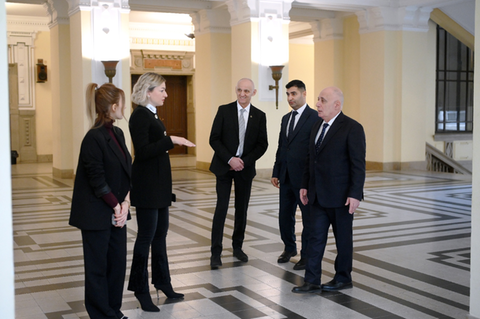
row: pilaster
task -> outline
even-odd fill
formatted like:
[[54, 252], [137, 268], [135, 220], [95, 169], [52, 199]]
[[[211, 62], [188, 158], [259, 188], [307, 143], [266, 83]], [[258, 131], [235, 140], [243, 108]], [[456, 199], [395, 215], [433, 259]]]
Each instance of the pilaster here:
[[360, 31], [360, 121], [366, 129], [367, 141], [367, 167], [385, 169], [425, 168], [425, 141], [417, 136], [425, 136], [428, 120], [425, 115], [427, 99], [424, 92], [428, 91], [426, 77], [430, 71], [428, 60], [432, 58], [427, 49], [428, 37], [428, 18], [431, 8], [423, 7], [405, 7], [401, 8], [377, 7], [357, 13]]
[[52, 128], [52, 167], [54, 176], [60, 178], [73, 178], [72, 135], [71, 88], [70, 38], [70, 28], [68, 14], [68, 7], [66, 2], [49, 0], [43, 6], [49, 14], [50, 20], [49, 24], [50, 32], [51, 58], [49, 71], [52, 96], [52, 123], [55, 123]]
[[[85, 134], [91, 126], [85, 110], [86, 105], [85, 96], [85, 90], [88, 84], [92, 82], [101, 85], [109, 81], [105, 73], [105, 69], [101, 61], [119, 61], [116, 67], [116, 74], [113, 78], [112, 83], [126, 92], [126, 104], [125, 115], [128, 119], [131, 112], [130, 99], [129, 40], [128, 21], [129, 7], [125, 2], [119, 0], [100, 2], [89, 1], [83, 2], [76, 0], [68, 0], [69, 7], [68, 12], [70, 18], [71, 76], [71, 85], [72, 99], [70, 104], [73, 121], [72, 125], [73, 153], [73, 166], [76, 167], [81, 142]], [[124, 132], [128, 132], [128, 125], [126, 121], [120, 120], [115, 123], [121, 127]], [[129, 134], [125, 134], [127, 147], [131, 145]]]
[[329, 18], [315, 21], [310, 23], [314, 36], [314, 42], [315, 52], [314, 65], [315, 71], [314, 94], [317, 95], [326, 87], [331, 86], [337, 86], [343, 90], [344, 82], [344, 51], [343, 28], [343, 18]]
[[[218, 106], [229, 102], [233, 99], [231, 95], [233, 85], [231, 81], [232, 60], [231, 59], [231, 31], [228, 12], [220, 9], [210, 10], [205, 9], [190, 15], [195, 28], [195, 62], [196, 62], [194, 79], [195, 85], [194, 96], [195, 106], [196, 141], [208, 141], [212, 123], [216, 113]], [[211, 147], [206, 143], [197, 143], [196, 151], [197, 159], [197, 168], [208, 170], [213, 153]]]

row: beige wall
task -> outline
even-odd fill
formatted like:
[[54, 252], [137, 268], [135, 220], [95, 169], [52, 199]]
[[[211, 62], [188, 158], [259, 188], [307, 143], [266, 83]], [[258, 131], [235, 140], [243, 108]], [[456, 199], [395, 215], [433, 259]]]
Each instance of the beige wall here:
[[315, 78], [315, 91], [317, 92], [317, 96], [325, 87], [336, 86], [342, 89], [344, 82], [344, 39], [332, 39], [330, 40], [324, 40], [315, 42], [314, 62]]
[[[118, 49], [124, 54], [120, 54], [121, 58], [119, 65], [121, 65], [121, 74], [115, 76], [121, 76], [121, 82], [118, 86], [125, 92], [126, 107], [124, 113], [125, 118], [128, 120], [132, 111], [131, 106], [131, 82], [130, 63], [129, 30], [129, 14], [122, 13], [121, 16], [121, 34], [122, 42], [121, 40]], [[116, 125], [117, 125], [123, 130], [126, 142], [127, 147], [132, 153], [132, 146], [131, 137], [129, 133], [128, 122], [124, 120], [119, 120], [121, 121], [116, 121]]]
[[43, 59], [45, 64], [47, 65], [47, 74], [48, 80], [44, 83], [35, 83], [35, 94], [36, 116], [36, 130], [37, 152], [39, 162], [52, 162], [53, 146], [52, 133], [52, 103], [51, 80], [51, 62], [50, 32], [38, 32], [35, 41], [35, 63], [37, 63], [37, 59]]
[[383, 67], [384, 62], [383, 37], [382, 33], [372, 33], [362, 34], [360, 44], [360, 121], [365, 129], [367, 144], [367, 161], [382, 162], [384, 157], [384, 137], [385, 133], [383, 128], [384, 108], [385, 103], [383, 94], [379, 93], [379, 89], [383, 87], [384, 80]]
[[401, 130], [400, 149], [401, 155], [399, 160], [403, 163], [420, 162], [425, 161], [425, 141], [418, 137], [424, 137], [428, 122], [433, 120], [426, 117], [427, 112], [427, 98], [425, 93], [427, 90], [427, 72], [430, 71], [427, 66], [429, 58], [429, 53], [427, 45], [428, 35], [426, 32], [410, 32], [406, 31], [401, 33], [401, 41], [400, 46], [402, 54], [400, 61], [402, 70], [400, 76], [402, 80], [400, 89], [401, 95], [400, 105], [401, 111], [400, 124]]
[[359, 24], [356, 16], [353, 16], [345, 18], [344, 23], [344, 78], [342, 90], [344, 93], [344, 105], [343, 112], [350, 117], [355, 119], [361, 123], [360, 112], [360, 43]]
[[92, 46], [91, 48], [93, 33], [91, 19], [91, 12], [87, 11], [79, 11], [70, 17], [70, 35], [71, 57], [71, 72], [76, 75], [72, 77], [71, 90], [72, 98], [71, 103], [73, 138], [73, 160], [70, 167], [75, 170], [76, 168], [82, 140], [91, 125], [87, 116], [86, 109], [85, 91], [88, 83], [92, 82]]
[[429, 23], [429, 29], [427, 33], [427, 49], [426, 56], [427, 54], [426, 67], [427, 71], [426, 78], [426, 87], [425, 124], [426, 128], [425, 133], [425, 141], [433, 145], [443, 151], [443, 142], [434, 142], [435, 126], [435, 119], [436, 87], [435, 83], [436, 79], [436, 24], [430, 20]]
[[[296, 79], [303, 81], [305, 83], [307, 90], [307, 104], [314, 109], [316, 102], [319, 92], [315, 92], [314, 79], [314, 67], [313, 63], [314, 53], [314, 44], [299, 44], [289, 43], [289, 54], [290, 56], [288, 68], [288, 81]], [[285, 95], [285, 90], [281, 93]], [[288, 83], [287, 80], [284, 84]]]
[[209, 144], [209, 136], [213, 120], [219, 106], [230, 102], [234, 100], [234, 85], [231, 79], [231, 35], [219, 33], [205, 33], [196, 35], [196, 72], [194, 78], [194, 83], [195, 87], [194, 92], [196, 132], [196, 141], [197, 167], [203, 169], [208, 169], [212, 158], [213, 152]]
[[71, 81], [70, 40], [70, 25], [58, 24], [51, 29], [51, 63], [52, 67], [49, 71], [51, 75], [52, 101], [53, 145], [52, 144], [53, 154], [53, 167], [54, 175], [67, 178], [73, 174], [72, 163], [73, 146], [72, 131], [72, 116], [70, 104], [72, 100], [70, 83]]

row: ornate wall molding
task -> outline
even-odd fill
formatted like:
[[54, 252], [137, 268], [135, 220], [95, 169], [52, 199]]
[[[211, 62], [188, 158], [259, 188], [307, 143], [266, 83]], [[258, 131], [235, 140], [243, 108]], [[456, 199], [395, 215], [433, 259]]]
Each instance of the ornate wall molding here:
[[34, 98], [34, 91], [35, 67], [34, 56], [34, 43], [36, 36], [36, 32], [16, 32], [11, 31], [7, 32], [8, 54], [8, 62], [17, 64], [18, 70], [18, 105], [19, 109], [35, 109]]
[[334, 19], [323, 19], [318, 21], [310, 22], [311, 27], [314, 34], [314, 42], [332, 40], [343, 39], [343, 19], [339, 18]]
[[173, 75], [194, 75], [194, 52], [147, 50], [131, 50], [131, 59], [132, 63], [130, 68], [131, 74], [142, 74], [149, 71], [157, 71], [162, 74]]
[[41, 17], [18, 16], [7, 16], [7, 30], [14, 32], [30, 32], [49, 31], [48, 23], [50, 18], [46, 17], [40, 18]]
[[151, 38], [135, 37], [131, 37], [130, 39], [130, 43], [136, 45], [153, 45], [168, 46], [189, 47], [194, 47], [195, 43], [193, 40], [189, 40], [169, 39]]

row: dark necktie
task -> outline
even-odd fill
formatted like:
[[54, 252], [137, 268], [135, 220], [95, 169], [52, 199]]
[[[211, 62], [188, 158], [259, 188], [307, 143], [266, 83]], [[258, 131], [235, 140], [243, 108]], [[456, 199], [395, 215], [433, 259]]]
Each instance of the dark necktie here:
[[328, 123], [324, 123], [323, 126], [321, 133], [316, 143], [315, 147], [316, 153], [318, 153], [325, 134], [326, 128], [327, 128], [329, 124]]
[[295, 118], [298, 113], [297, 111], [293, 111], [291, 116], [288, 132], [287, 139], [290, 139], [291, 135], [293, 131], [295, 122]]

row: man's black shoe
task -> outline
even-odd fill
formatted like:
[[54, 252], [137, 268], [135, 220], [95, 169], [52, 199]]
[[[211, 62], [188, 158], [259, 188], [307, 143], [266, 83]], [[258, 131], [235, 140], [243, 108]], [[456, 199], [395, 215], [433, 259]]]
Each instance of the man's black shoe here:
[[248, 256], [240, 249], [234, 249], [233, 252], [233, 256], [240, 260], [240, 261], [244, 262], [248, 262]]
[[315, 293], [320, 292], [322, 291], [321, 286], [316, 285], [305, 282], [302, 286], [298, 286], [293, 288], [292, 291], [294, 293], [298, 293], [302, 294], [307, 293]]
[[307, 260], [305, 258], [301, 258], [294, 266], [293, 269], [296, 270], [304, 270], [306, 266]]
[[325, 291], [336, 291], [349, 288], [352, 288], [353, 286], [352, 282], [340, 282], [335, 280], [331, 280], [331, 281], [325, 284], [321, 285], [322, 290]]
[[212, 255], [210, 259], [210, 265], [212, 269], [216, 269], [220, 266], [222, 266], [222, 263], [220, 255]]
[[286, 252], [288, 251], [283, 251], [281, 255], [278, 258], [277, 262], [280, 263], [285, 263], [289, 262], [290, 258], [297, 255], [297, 253], [296, 251]]

